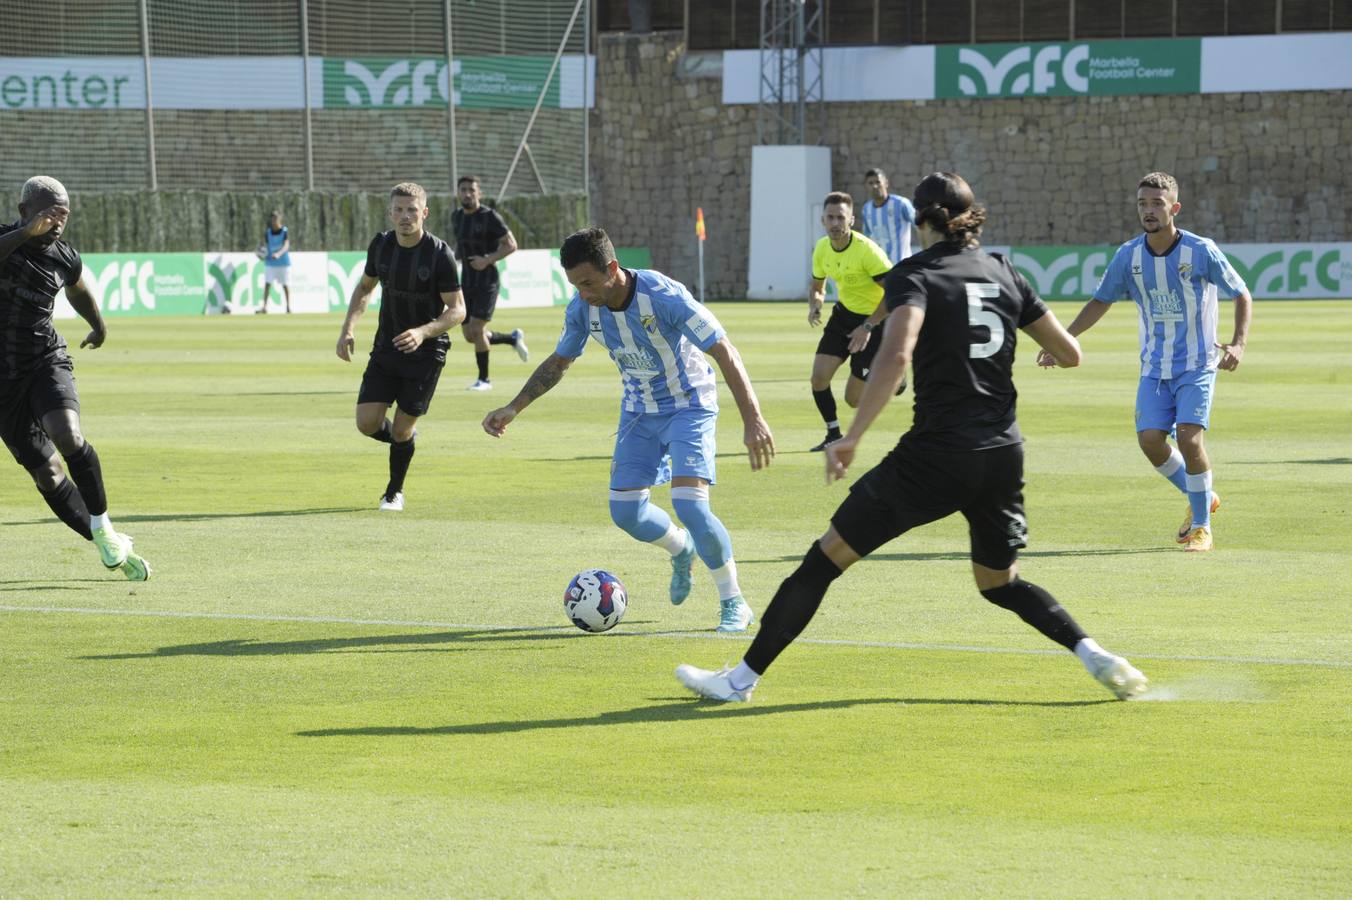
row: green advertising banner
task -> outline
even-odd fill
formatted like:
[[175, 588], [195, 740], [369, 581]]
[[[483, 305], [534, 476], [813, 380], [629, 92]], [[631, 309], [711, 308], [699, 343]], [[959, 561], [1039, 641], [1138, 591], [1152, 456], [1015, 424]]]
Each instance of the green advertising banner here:
[[170, 253], [166, 254], [82, 254], [85, 270], [83, 276], [97, 299], [103, 312], [109, 315], [195, 315], [202, 314], [206, 289], [201, 253]]
[[938, 98], [1147, 94], [1198, 93], [1201, 82], [1201, 39], [1162, 39], [1158, 40], [1122, 40], [1067, 43], [942, 45], [935, 49], [935, 93]]
[[[1352, 298], [1352, 243], [1287, 243], [1283, 244], [1231, 244], [1221, 248], [1256, 299], [1317, 299]], [[1117, 245], [1087, 246], [991, 247], [994, 251], [1007, 253], [1015, 266], [1028, 280], [1041, 297], [1050, 300], [1089, 300]]]
[[[396, 108], [425, 106], [446, 107], [448, 98], [447, 67], [445, 58], [425, 57], [419, 58], [366, 57], [354, 59], [323, 59], [323, 108]], [[467, 109], [532, 109], [553, 63], [551, 56], [458, 57], [454, 62], [455, 105]], [[552, 108], [560, 107], [560, 78], [557, 71], [545, 95], [544, 106]]]

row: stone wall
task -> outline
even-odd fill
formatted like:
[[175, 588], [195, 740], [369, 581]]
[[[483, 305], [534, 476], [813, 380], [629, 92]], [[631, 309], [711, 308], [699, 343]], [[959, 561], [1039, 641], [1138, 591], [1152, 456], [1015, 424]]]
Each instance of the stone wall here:
[[[1121, 97], [1051, 98], [826, 104], [827, 140], [832, 149], [833, 185], [863, 198], [863, 171], [876, 165], [888, 171], [897, 191], [905, 194], [927, 172], [950, 169], [964, 175], [991, 212], [985, 242], [1001, 244], [1080, 244], [1121, 242], [1135, 232], [1134, 197], [1138, 177], [1152, 170], [1168, 171], [1181, 181], [1182, 227], [1228, 242], [1352, 240], [1352, 214], [1346, 199], [1352, 184], [1352, 91]], [[756, 143], [755, 106], [723, 106], [719, 74], [685, 76], [683, 70], [708, 71], [707, 67], [684, 66], [680, 35], [601, 35], [591, 154], [593, 220], [613, 233], [617, 244], [651, 246], [656, 267], [689, 284], [696, 280], [695, 207], [703, 206], [707, 223], [706, 278], [710, 298], [741, 297], [746, 289], [751, 147]]]

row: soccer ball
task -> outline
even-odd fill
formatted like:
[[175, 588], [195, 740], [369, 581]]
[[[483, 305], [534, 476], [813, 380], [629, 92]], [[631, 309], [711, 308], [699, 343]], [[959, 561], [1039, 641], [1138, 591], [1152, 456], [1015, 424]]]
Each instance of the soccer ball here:
[[618, 578], [605, 570], [589, 569], [577, 574], [570, 582], [564, 594], [564, 610], [570, 621], [580, 629], [590, 632], [604, 632], [614, 627], [622, 619], [627, 607], [627, 591]]
[[260, 244], [255, 248], [254, 253], [258, 259], [265, 259], [267, 255], [267, 250], [266, 245]]

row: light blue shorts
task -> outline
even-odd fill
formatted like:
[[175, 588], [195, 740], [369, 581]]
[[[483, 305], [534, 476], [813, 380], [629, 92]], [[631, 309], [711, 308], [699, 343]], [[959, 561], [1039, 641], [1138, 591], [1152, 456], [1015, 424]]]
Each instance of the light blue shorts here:
[[612, 462], [610, 489], [630, 489], [664, 484], [674, 476], [690, 476], [704, 479], [711, 484], [715, 482], [716, 425], [717, 409], [687, 408], [668, 414], [650, 414], [622, 413]]
[[1216, 370], [1201, 368], [1188, 371], [1172, 379], [1141, 378], [1138, 388], [1135, 415], [1137, 432], [1148, 430], [1172, 431], [1177, 424], [1196, 424], [1207, 430], [1213, 400]]

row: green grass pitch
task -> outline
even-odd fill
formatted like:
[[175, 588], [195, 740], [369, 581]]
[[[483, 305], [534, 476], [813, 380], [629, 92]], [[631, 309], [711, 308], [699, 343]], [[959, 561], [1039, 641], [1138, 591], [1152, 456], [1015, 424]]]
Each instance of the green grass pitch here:
[[[1137, 326], [1119, 309], [1087, 335], [1082, 369], [1038, 371], [1025, 338], [1017, 362], [1031, 536], [1022, 574], [1050, 589], [1100, 643], [1129, 657], [1152, 678], [1154, 702], [1117, 703], [1068, 655], [974, 592], [962, 522], [950, 519], [901, 538], [838, 580], [802, 641], [785, 652], [748, 705], [717, 706], [686, 697], [671, 674], [678, 662], [714, 666], [739, 659], [746, 637], [716, 638], [713, 582], [697, 565], [695, 594], [679, 609], [668, 604], [662, 551], [635, 543], [609, 523], [605, 490], [620, 390], [613, 366], [595, 346], [497, 442], [478, 427], [485, 411], [510, 399], [559, 331], [561, 310], [499, 311], [501, 326], [526, 328], [535, 357], [525, 366], [505, 347], [493, 353], [493, 394], [466, 393], [474, 358], [458, 341], [420, 435], [402, 515], [375, 511], [385, 479], [385, 449], [355, 432], [351, 414], [363, 365], [335, 358], [338, 317], [113, 320], [110, 341], [97, 352], [74, 350], [87, 435], [102, 455], [114, 519], [156, 569], [143, 586], [105, 575], [93, 549], [52, 519], [24, 473], [12, 464], [0, 479], [0, 888], [8, 896], [403, 894], [474, 896], [746, 896], [913, 895], [1340, 896], [1352, 881], [1352, 302], [1260, 303], [1241, 370], [1221, 374], [1209, 447], [1222, 500], [1212, 555], [1183, 555], [1170, 540], [1186, 504], [1139, 454], [1132, 430]], [[815, 340], [801, 305], [715, 305], [745, 359], [779, 446], [773, 467], [753, 474], [740, 453], [741, 422], [725, 390], [714, 507], [732, 531], [743, 587], [758, 613], [825, 525], [847, 485], [825, 486], [820, 455], [805, 452], [823, 432], [806, 384]], [[632, 594], [627, 619], [609, 635], [583, 635], [564, 620], [560, 595], [572, 573], [596, 565], [616, 572]], [[887, 409], [862, 449], [858, 475], [888, 450], [910, 419], [909, 397]], [[375, 316], [366, 317], [357, 342], [368, 347]]]

